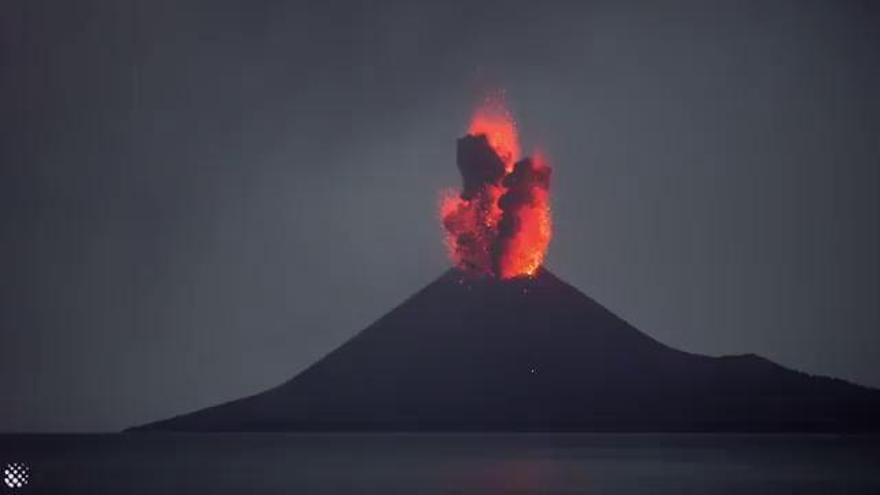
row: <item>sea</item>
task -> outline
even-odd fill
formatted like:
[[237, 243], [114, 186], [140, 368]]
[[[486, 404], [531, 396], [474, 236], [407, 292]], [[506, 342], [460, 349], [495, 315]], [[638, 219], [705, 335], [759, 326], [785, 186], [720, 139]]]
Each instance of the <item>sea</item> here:
[[91, 435], [0, 435], [0, 463], [4, 468], [0, 493], [94, 494], [382, 494], [471, 494], [480, 495], [505, 494], [749, 494], [880, 494], [880, 436], [815, 435], [661, 434], [288, 434], [271, 433], [223, 434], [124, 433]]

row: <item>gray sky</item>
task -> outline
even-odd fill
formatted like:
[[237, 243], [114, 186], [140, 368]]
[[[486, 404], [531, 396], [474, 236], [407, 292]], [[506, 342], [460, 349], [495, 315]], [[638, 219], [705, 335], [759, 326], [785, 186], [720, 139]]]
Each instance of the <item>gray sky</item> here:
[[14, 0], [0, 6], [0, 178], [0, 431], [112, 430], [210, 405], [272, 387], [310, 364], [439, 275], [447, 266], [436, 208], [440, 189], [459, 185], [453, 140], [464, 132], [473, 103], [486, 88], [505, 87], [528, 149], [539, 144], [554, 166], [553, 202], [556, 231], [547, 262], [554, 272], [659, 340], [685, 350], [715, 355], [754, 352], [791, 367], [880, 387], [880, 199], [880, 8], [873, 2], [471, 2], [131, 2], [57, 2]]

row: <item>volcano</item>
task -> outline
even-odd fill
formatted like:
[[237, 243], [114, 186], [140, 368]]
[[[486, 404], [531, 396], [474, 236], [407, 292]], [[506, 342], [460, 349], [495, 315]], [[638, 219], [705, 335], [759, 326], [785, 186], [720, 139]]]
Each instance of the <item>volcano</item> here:
[[463, 189], [443, 198], [440, 211], [453, 268], [421, 291], [291, 380], [261, 394], [137, 428], [148, 430], [217, 431], [331, 430], [526, 431], [859, 431], [880, 429], [880, 391], [787, 369], [755, 355], [708, 357], [675, 350], [650, 338], [541, 266], [552, 235], [549, 188], [552, 169], [540, 155], [521, 157], [516, 123], [500, 100], [492, 98], [476, 111], [466, 136], [458, 140], [457, 163], [463, 179]]
[[683, 352], [658, 343], [542, 267], [533, 277], [505, 280], [474, 276], [454, 268], [288, 382], [258, 395], [136, 428], [140, 430], [213, 431], [865, 431], [877, 431], [880, 424], [880, 392], [831, 378], [813, 376], [785, 368], [754, 354], [712, 357]]

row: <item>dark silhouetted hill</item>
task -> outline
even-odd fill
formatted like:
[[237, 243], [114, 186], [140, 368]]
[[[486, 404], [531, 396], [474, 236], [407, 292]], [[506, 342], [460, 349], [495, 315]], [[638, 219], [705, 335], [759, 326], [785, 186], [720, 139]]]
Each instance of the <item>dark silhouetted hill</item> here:
[[535, 278], [500, 282], [495, 279], [472, 279], [453, 269], [306, 370], [280, 386], [253, 396], [135, 428], [139, 430], [232, 431], [424, 430], [434, 431], [876, 431], [880, 422], [880, 392], [835, 379], [813, 376], [787, 369], [754, 354], [710, 358], [669, 348], [644, 334], [543, 268]]

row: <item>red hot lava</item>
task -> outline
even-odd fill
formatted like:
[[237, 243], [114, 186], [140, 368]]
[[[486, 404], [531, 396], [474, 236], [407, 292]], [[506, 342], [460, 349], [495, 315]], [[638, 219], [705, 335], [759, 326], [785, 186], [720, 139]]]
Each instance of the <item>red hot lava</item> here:
[[474, 113], [466, 136], [457, 141], [457, 163], [463, 179], [462, 191], [446, 194], [441, 203], [441, 216], [446, 232], [446, 242], [451, 258], [458, 268], [473, 274], [494, 276], [503, 279], [534, 275], [542, 263], [552, 235], [552, 225], [549, 198], [549, 184], [551, 169], [541, 156], [520, 158], [519, 138], [515, 122], [501, 100], [489, 100]]

